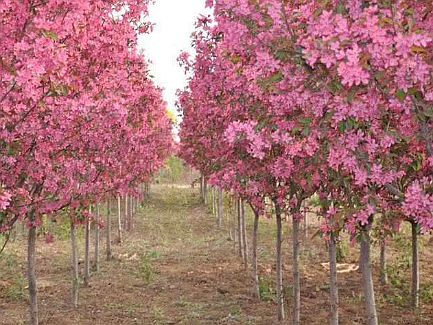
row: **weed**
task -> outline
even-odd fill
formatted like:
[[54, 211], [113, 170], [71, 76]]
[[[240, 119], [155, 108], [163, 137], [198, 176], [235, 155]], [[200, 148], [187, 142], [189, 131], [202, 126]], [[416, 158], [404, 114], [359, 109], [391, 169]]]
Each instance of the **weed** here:
[[272, 279], [272, 278], [265, 276], [267, 277], [259, 277], [259, 291], [261, 300], [266, 301], [275, 301], [276, 299], [276, 292], [274, 287], [274, 283]]
[[162, 324], [164, 320], [165, 316], [164, 311], [159, 307], [153, 307], [151, 311], [151, 315], [154, 324]]
[[23, 300], [25, 298], [26, 294], [25, 285], [26, 287], [26, 281], [22, 274], [17, 274], [12, 281], [11, 285], [5, 288], [4, 293], [6, 298], [17, 301]]
[[426, 304], [431, 304], [433, 301], [433, 283], [425, 283], [420, 290], [420, 299]]
[[346, 259], [346, 258], [349, 254], [349, 245], [347, 241], [341, 240], [343, 241], [339, 241], [337, 247], [337, 255], [336, 257], [337, 263], [343, 263]]
[[161, 252], [156, 251], [152, 251], [146, 254], [149, 259], [158, 259], [162, 256]]
[[3, 269], [8, 276], [7, 281], [7, 286], [3, 287], [2, 293], [6, 299], [18, 301], [25, 299], [26, 293], [25, 287], [26, 285], [26, 281], [23, 275], [20, 271], [21, 267], [18, 262], [18, 257], [14, 254], [5, 254], [2, 256], [0, 268]]
[[140, 256], [138, 268], [138, 272], [140, 277], [144, 280], [146, 284], [150, 284], [154, 279], [156, 275], [151, 264], [151, 260], [147, 254], [145, 255]]

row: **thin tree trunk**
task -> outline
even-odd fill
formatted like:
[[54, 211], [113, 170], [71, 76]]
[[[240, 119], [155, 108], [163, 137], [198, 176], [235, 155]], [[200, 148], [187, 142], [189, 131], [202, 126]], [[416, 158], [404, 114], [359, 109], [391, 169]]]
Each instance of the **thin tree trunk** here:
[[241, 199], [237, 199], [237, 226], [238, 244], [238, 249], [239, 257], [243, 258], [243, 243], [242, 239], [241, 222], [241, 203], [240, 205]]
[[207, 207], [208, 203], [208, 194], [207, 181], [206, 177], [203, 177], [203, 191], [204, 203]]
[[34, 212], [30, 212], [29, 215], [31, 223], [28, 233], [28, 253], [27, 257], [28, 279], [28, 287], [30, 303], [30, 325], [39, 325], [38, 314], [38, 308], [37, 289], [36, 266], [36, 245], [37, 231], [36, 227], [32, 224], [35, 220]]
[[303, 219], [304, 217], [303, 228], [303, 235], [305, 240], [307, 239], [308, 235], [308, 221], [306, 205], [305, 203], [304, 208], [304, 214]]
[[99, 272], [100, 268], [99, 250], [100, 234], [99, 224], [100, 216], [100, 208], [99, 204], [96, 204], [96, 210], [95, 229], [95, 248], [94, 246], [95, 252], [95, 257], [94, 255], [95, 263], [95, 268], [96, 272]]
[[203, 176], [201, 173], [200, 180], [200, 195], [201, 201], [204, 201], [204, 197], [203, 192], [204, 191], [203, 186]]
[[[85, 262], [84, 269], [84, 284], [87, 288], [89, 286], [90, 272], [90, 220], [86, 218], [85, 229], [85, 251], [84, 264]], [[91, 209], [89, 206], [89, 211], [90, 213]]]
[[223, 213], [224, 215], [223, 206], [223, 194], [222, 189], [218, 189], [218, 208], [217, 206], [218, 214], [218, 227], [220, 227], [221, 228], [223, 224]]
[[244, 200], [242, 198], [240, 202], [241, 210], [241, 229], [242, 233], [243, 253], [243, 261], [245, 270], [249, 269], [248, 268], [248, 246], [246, 228], [245, 208]]
[[382, 238], [380, 242], [380, 282], [382, 285], [386, 285], [388, 282], [387, 264], [386, 259], [386, 242], [385, 238]]
[[111, 198], [109, 197], [107, 201], [107, 215], [106, 238], [106, 260], [109, 261], [112, 259], [112, 255], [111, 236]]
[[144, 188], [144, 200], [148, 198], [149, 196], [150, 189], [149, 188], [149, 184], [147, 183], [145, 183]]
[[133, 206], [134, 202], [134, 198], [131, 196], [129, 196], [129, 226], [129, 230], [132, 231], [133, 229], [133, 225], [134, 211]]
[[300, 271], [299, 267], [300, 247], [300, 237], [299, 239], [300, 231], [300, 221], [294, 216], [292, 216], [293, 234], [292, 241], [293, 239], [293, 296], [294, 300], [293, 305], [293, 325], [300, 325], [300, 314], [301, 308], [300, 289], [301, 291], [300, 282]]
[[230, 241], [235, 241], [235, 237], [233, 224], [233, 220], [232, 207], [233, 201], [231, 197], [230, 198], [230, 205], [227, 213], [226, 214], [227, 218], [227, 222], [229, 229], [229, 237]]
[[284, 309], [283, 284], [282, 261], [282, 222], [281, 209], [278, 203], [275, 200], [276, 220], [277, 228], [276, 251], [276, 287], [278, 308], [277, 311], [278, 316], [278, 320], [280, 321], [284, 320], [285, 316]]
[[254, 217], [253, 236], [252, 241], [253, 239], [252, 255], [253, 277], [253, 281], [254, 285], [253, 289], [254, 297], [260, 300], [259, 276], [258, 271], [258, 260], [257, 256], [258, 240], [259, 215], [259, 214], [254, 208]]
[[419, 266], [419, 262], [418, 239], [418, 231], [416, 222], [411, 222], [412, 236], [412, 286], [411, 290], [412, 306], [414, 308], [419, 308], [419, 297], [420, 283]]
[[339, 325], [339, 296], [338, 292], [337, 271], [337, 245], [335, 235], [331, 233], [331, 237], [329, 243], [329, 252], [330, 274], [330, 300], [331, 314], [330, 325]]
[[77, 249], [76, 228], [74, 223], [72, 219], [71, 222], [70, 234], [71, 238], [71, 251], [72, 273], [72, 302], [74, 307], [76, 308], [78, 307], [79, 287], [79, 279], [78, 256]]
[[119, 194], [117, 198], [118, 214], [118, 241], [120, 245], [122, 242], [122, 228], [121, 211], [121, 198]]
[[361, 236], [361, 253], [360, 255], [361, 259], [360, 263], [361, 267], [363, 282], [363, 287], [365, 299], [367, 314], [367, 325], [378, 325], [378, 318], [376, 309], [374, 288], [373, 281], [371, 264], [370, 255], [370, 238], [368, 229], [364, 229]]
[[212, 213], [215, 217], [216, 215], [216, 201], [215, 190], [213, 187], [211, 191], [212, 199]]
[[[234, 251], [236, 251], [237, 245], [239, 245], [238, 223], [237, 220], [238, 220], [237, 216], [238, 206], [238, 201], [237, 199], [233, 197], [234, 203], [234, 210], [231, 214], [233, 226], [234, 242], [233, 241], [234, 247]], [[239, 251], [240, 253], [240, 250]]]
[[129, 216], [128, 199], [128, 195], [125, 195], [124, 202], [124, 228], [126, 232], [130, 230], [129, 227]]

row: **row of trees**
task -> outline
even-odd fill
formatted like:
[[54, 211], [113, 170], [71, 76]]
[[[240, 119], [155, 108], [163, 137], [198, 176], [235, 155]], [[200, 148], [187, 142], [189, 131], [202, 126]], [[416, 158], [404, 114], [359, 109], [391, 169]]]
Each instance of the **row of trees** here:
[[179, 103], [183, 111], [180, 154], [190, 164], [202, 172], [210, 183], [234, 194], [251, 205], [256, 216], [263, 214], [268, 198], [274, 203], [277, 226], [277, 276], [278, 320], [284, 319], [281, 249], [283, 212], [291, 216], [293, 227], [293, 324], [299, 324], [301, 312], [299, 259], [299, 230], [302, 213], [310, 197], [317, 196], [323, 222], [322, 233], [329, 247], [330, 273], [331, 324], [338, 324], [338, 293], [336, 263], [336, 246], [344, 230], [360, 242], [360, 257], [368, 325], [378, 325], [370, 258], [370, 231], [373, 225], [379, 224], [382, 242], [397, 231], [401, 222], [410, 221], [413, 231], [413, 267], [412, 296], [414, 308], [419, 305], [419, 271], [417, 240], [419, 232], [429, 232], [433, 227], [433, 151], [432, 147], [433, 95], [433, 23], [431, 2], [406, 0], [398, 1], [314, 1], [252, 0], [210, 1], [206, 3], [214, 8], [214, 21], [206, 17], [200, 18], [193, 39], [197, 52], [194, 60], [184, 54], [179, 58], [190, 76], [189, 87], [179, 94]]
[[79, 1], [54, 0], [42, 1], [29, 0], [23, 1], [8, 0], [0, 2], [0, 104], [0, 233], [8, 233], [18, 221], [26, 222], [29, 229], [28, 244], [28, 271], [31, 308], [31, 324], [38, 324], [35, 265], [36, 229], [41, 225], [43, 216], [55, 216], [64, 211], [70, 219], [73, 237], [76, 224], [89, 223], [89, 206], [104, 201], [108, 196], [128, 195], [137, 196], [140, 184], [146, 183], [167, 157], [172, 147], [171, 127], [160, 91], [149, 77], [147, 63], [137, 48], [137, 34], [148, 32], [147, 13], [148, 1], [139, 0]]

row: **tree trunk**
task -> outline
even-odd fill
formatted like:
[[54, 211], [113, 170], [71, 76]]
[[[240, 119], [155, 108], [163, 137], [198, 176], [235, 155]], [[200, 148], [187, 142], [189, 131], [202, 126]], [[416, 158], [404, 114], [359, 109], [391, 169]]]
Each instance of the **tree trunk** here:
[[203, 193], [204, 203], [207, 207], [208, 203], [208, 195], [207, 180], [204, 176], [203, 178]]
[[124, 229], [126, 232], [130, 230], [129, 227], [129, 216], [128, 199], [128, 195], [125, 195], [124, 202]]
[[226, 214], [227, 218], [227, 224], [229, 228], [229, 240], [235, 242], [235, 235], [233, 221], [233, 215], [232, 211], [233, 203], [232, 197], [230, 197], [230, 205], [228, 210]]
[[307, 240], [308, 234], [308, 221], [306, 205], [305, 203], [304, 208], [304, 214], [303, 219], [304, 217], [303, 228], [303, 235], [305, 240]]
[[247, 270], [248, 268], [248, 245], [246, 229], [245, 207], [244, 201], [243, 199], [240, 200], [241, 216], [241, 229], [242, 233], [243, 253], [243, 259], [244, 269]]
[[218, 204], [217, 209], [218, 213], [218, 227], [220, 227], [221, 229], [223, 222], [223, 194], [222, 189], [218, 189]]
[[301, 308], [300, 289], [301, 291], [300, 284], [300, 271], [299, 267], [300, 247], [300, 240], [299, 235], [300, 231], [300, 221], [294, 216], [292, 216], [293, 233], [292, 241], [293, 239], [293, 296], [294, 300], [293, 309], [293, 325], [300, 325], [300, 312]]
[[106, 238], [106, 257], [107, 261], [110, 261], [112, 259], [112, 255], [111, 236], [111, 198], [109, 197], [107, 201], [107, 215]]
[[27, 257], [28, 279], [28, 285], [30, 305], [30, 325], [39, 325], [38, 314], [38, 307], [37, 290], [36, 267], [36, 248], [37, 230], [33, 223], [35, 220], [35, 216], [33, 212], [29, 212], [29, 217], [31, 224], [28, 233], [28, 253]]
[[200, 180], [200, 195], [201, 201], [204, 201], [204, 197], [203, 193], [204, 189], [203, 182], [203, 176], [201, 173]]
[[413, 308], [419, 308], [419, 296], [420, 285], [419, 262], [418, 239], [418, 231], [416, 222], [411, 222], [412, 236], [412, 275], [411, 302]]
[[[87, 288], [89, 286], [90, 272], [90, 218], [86, 219], [85, 228], [85, 251], [84, 264], [85, 262], [84, 269], [84, 284]], [[89, 211], [90, 213], [91, 209], [89, 206]]]
[[275, 200], [276, 220], [277, 228], [276, 251], [276, 287], [278, 308], [277, 310], [278, 316], [278, 320], [280, 321], [284, 320], [285, 316], [284, 309], [283, 284], [282, 267], [282, 221], [281, 210], [279, 205]]
[[258, 271], [258, 260], [257, 256], [258, 240], [259, 215], [259, 214], [254, 208], [254, 216], [253, 237], [252, 257], [253, 275], [253, 285], [254, 283], [253, 289], [254, 297], [260, 300], [259, 276]]
[[130, 196], [128, 196], [128, 208], [129, 222], [128, 220], [129, 231], [132, 231], [133, 227], [133, 198], [130, 194]]
[[120, 245], [122, 242], [122, 228], [121, 211], [121, 198], [119, 194], [117, 198], [118, 214], [118, 241]]
[[363, 282], [363, 287], [365, 299], [367, 314], [367, 325], [378, 325], [378, 318], [376, 309], [374, 288], [373, 281], [371, 264], [370, 257], [370, 238], [368, 229], [364, 229], [361, 236], [361, 262], [360, 260]]
[[384, 237], [380, 242], [380, 282], [382, 285], [386, 285], [388, 282], [387, 264], [386, 261], [386, 241]]
[[144, 200], [148, 198], [150, 194], [150, 187], [149, 183], [145, 183], [144, 190]]
[[96, 272], [99, 272], [100, 268], [99, 250], [100, 232], [99, 226], [100, 214], [100, 208], [99, 204], [96, 204], [96, 210], [95, 229], [95, 248], [94, 246], [95, 252], [95, 257], [94, 255], [95, 263], [95, 268]]
[[237, 226], [238, 244], [238, 251], [239, 257], [243, 258], [243, 245], [242, 240], [241, 221], [241, 208], [240, 199], [237, 199]]
[[331, 233], [331, 237], [329, 243], [329, 252], [330, 274], [330, 303], [331, 314], [330, 325], [339, 325], [339, 297], [338, 293], [337, 270], [337, 245], [335, 235]]
[[74, 307], [76, 308], [78, 307], [79, 287], [79, 279], [78, 256], [77, 249], [76, 228], [74, 223], [72, 219], [71, 222], [70, 234], [71, 238], [71, 251], [72, 273], [72, 302]]
[[212, 213], [215, 217], [216, 215], [216, 199], [215, 190], [213, 187], [211, 191], [212, 199]]

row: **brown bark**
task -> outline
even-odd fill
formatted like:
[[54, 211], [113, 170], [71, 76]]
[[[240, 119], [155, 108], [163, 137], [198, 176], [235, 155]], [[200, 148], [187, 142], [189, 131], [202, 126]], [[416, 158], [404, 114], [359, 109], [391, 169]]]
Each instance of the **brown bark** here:
[[113, 255], [112, 256], [111, 236], [111, 198], [109, 197], [107, 201], [107, 219], [106, 224], [107, 222], [106, 229], [106, 260], [109, 261], [111, 260]]
[[411, 297], [411, 303], [413, 308], [415, 309], [419, 307], [419, 295], [420, 285], [419, 262], [418, 238], [418, 231], [416, 222], [411, 222], [412, 238], [412, 274]]
[[[234, 198], [230, 197], [230, 205], [228, 210], [226, 214], [227, 218], [227, 222], [229, 229], [229, 240], [235, 242], [235, 227], [233, 221], [233, 215], [232, 211], [233, 203], [233, 199]], [[234, 244], [235, 246], [235, 243]]]
[[292, 218], [293, 232], [292, 236], [293, 244], [293, 300], [294, 298], [293, 305], [293, 325], [300, 325], [300, 314], [301, 308], [300, 289], [301, 291], [300, 282], [300, 271], [299, 267], [300, 247], [300, 237], [299, 239], [300, 233], [300, 222], [297, 218], [293, 216]]
[[200, 195], [201, 201], [204, 201], [204, 197], [203, 193], [204, 191], [203, 180], [204, 178], [202, 174], [201, 173], [200, 180]]
[[284, 309], [283, 284], [282, 261], [282, 216], [281, 210], [279, 205], [275, 200], [276, 220], [277, 228], [276, 251], [276, 281], [277, 303], [278, 305], [277, 310], [278, 320], [280, 321], [284, 320], [285, 316]]
[[95, 248], [94, 254], [95, 254], [94, 258], [95, 262], [95, 268], [96, 272], [99, 272], [100, 268], [99, 248], [100, 236], [99, 222], [100, 218], [100, 208], [99, 204], [96, 204], [96, 210], [95, 229], [95, 245], [94, 250]]
[[[30, 325], [39, 325], [38, 314], [38, 309], [37, 288], [36, 265], [36, 246], [37, 230], [35, 226], [31, 225], [28, 234], [28, 247], [27, 262], [28, 282], [28, 286], [30, 305]], [[33, 212], [29, 212], [29, 219], [32, 224], [35, 220], [35, 216]]]
[[85, 246], [84, 267], [84, 284], [87, 288], [89, 286], [90, 274], [90, 220], [86, 218], [85, 227]]
[[331, 233], [331, 237], [329, 243], [329, 252], [330, 274], [330, 303], [331, 307], [330, 310], [331, 314], [330, 323], [332, 325], [339, 325], [339, 296], [338, 292], [337, 271], [337, 245], [335, 235]]
[[129, 211], [129, 221], [128, 223], [129, 227], [129, 231], [132, 231], [134, 227], [133, 221], [134, 219], [134, 210], [133, 212], [134, 198], [131, 196], [129, 196], [129, 205], [128, 203]]
[[241, 222], [242, 241], [243, 247], [243, 259], [244, 269], [247, 270], [248, 268], [248, 243], [246, 229], [245, 207], [244, 201], [243, 199], [240, 200]]
[[370, 238], [368, 229], [364, 229], [361, 235], [361, 255], [360, 263], [362, 274], [363, 286], [367, 315], [367, 325], [378, 325], [378, 319], [375, 301], [375, 297], [373, 281], [371, 264], [370, 251]]
[[237, 199], [237, 226], [238, 244], [238, 251], [239, 257], [243, 258], [243, 243], [242, 239], [241, 222], [241, 208], [240, 199]]
[[129, 216], [128, 199], [128, 195], [125, 195], [124, 202], [124, 229], [125, 231], [129, 231]]
[[220, 227], [221, 228], [223, 224], [223, 212], [224, 214], [223, 207], [223, 194], [222, 189], [218, 189], [218, 200], [217, 209], [218, 223], [218, 227]]
[[212, 199], [212, 213], [215, 217], [216, 215], [216, 199], [215, 190], [213, 187], [211, 191]]
[[203, 197], [204, 203], [207, 207], [208, 203], [208, 192], [207, 181], [206, 177], [203, 177]]
[[79, 277], [78, 258], [77, 245], [76, 232], [76, 228], [74, 223], [71, 219], [70, 237], [71, 235], [71, 251], [72, 273], [72, 302], [74, 307], [76, 308], [78, 307], [79, 287]]
[[253, 278], [253, 295], [258, 299], [260, 299], [259, 274], [258, 273], [258, 260], [257, 256], [258, 240], [259, 215], [259, 214], [255, 209], [254, 212], [254, 224], [253, 229], [252, 256]]
[[386, 241], [384, 237], [380, 242], [380, 282], [382, 285], [386, 285], [388, 282], [387, 264], [386, 259]]
[[118, 211], [117, 211], [118, 216], [117, 220], [118, 228], [117, 226], [118, 234], [118, 241], [120, 245], [122, 242], [122, 230], [121, 205], [121, 199], [120, 195], [118, 195], [117, 200], [117, 207]]

